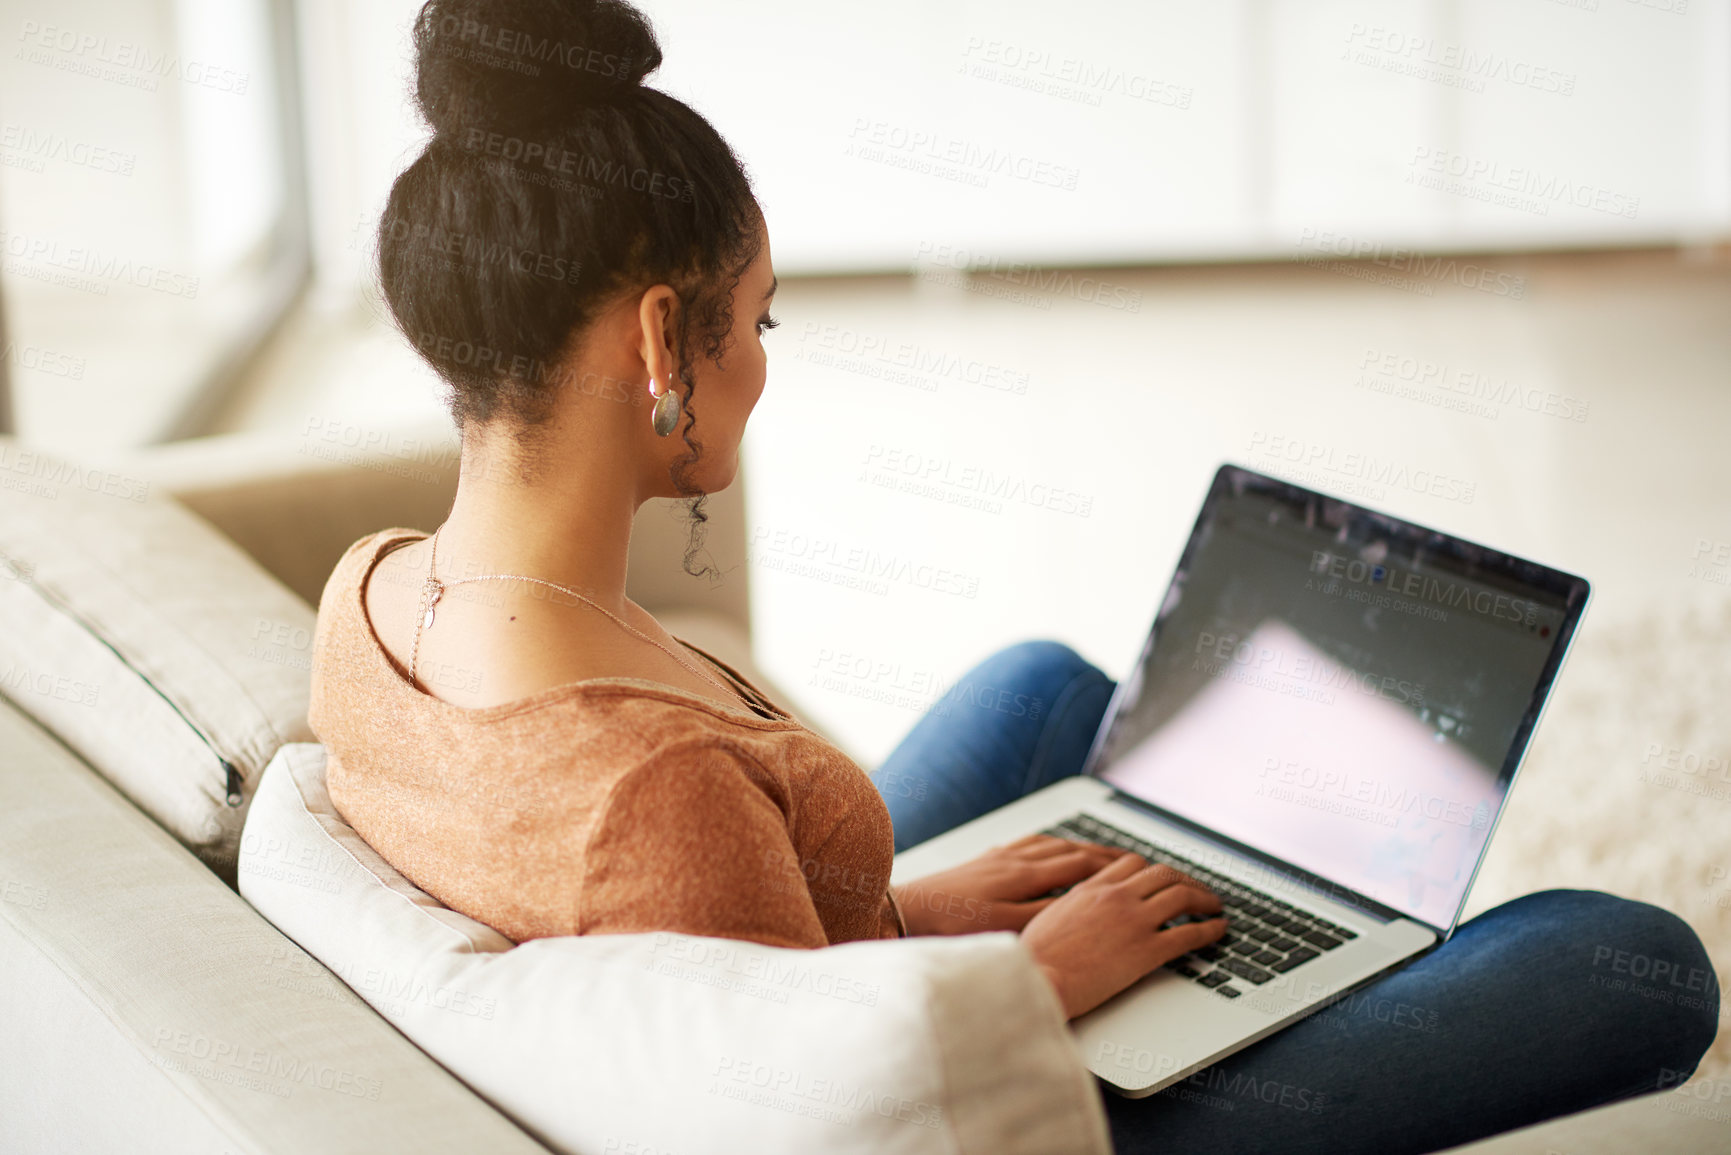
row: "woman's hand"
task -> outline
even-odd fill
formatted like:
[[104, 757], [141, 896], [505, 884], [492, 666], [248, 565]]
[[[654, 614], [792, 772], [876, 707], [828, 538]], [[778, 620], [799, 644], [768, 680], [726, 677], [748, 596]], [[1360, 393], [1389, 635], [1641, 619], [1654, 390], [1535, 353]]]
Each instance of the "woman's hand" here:
[[1037, 834], [992, 849], [960, 866], [893, 888], [910, 935], [964, 934], [998, 930], [1019, 930], [1059, 899], [1041, 897], [1058, 888], [1075, 885], [1128, 853], [1120, 849]]
[[[1151, 865], [1138, 855], [1126, 853], [1052, 902], [1026, 925], [1021, 937], [1058, 994], [1068, 1020], [1093, 1009], [1167, 961], [1216, 941], [1227, 929], [1220, 900], [1194, 880], [1163, 864]], [[1201, 919], [1162, 931], [1163, 924], [1184, 914]]]

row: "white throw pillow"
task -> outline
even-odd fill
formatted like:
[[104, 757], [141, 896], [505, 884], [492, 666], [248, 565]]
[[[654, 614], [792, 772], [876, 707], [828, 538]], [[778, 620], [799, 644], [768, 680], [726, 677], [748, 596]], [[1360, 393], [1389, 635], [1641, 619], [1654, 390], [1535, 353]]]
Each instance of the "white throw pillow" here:
[[483, 925], [444, 907], [385, 863], [335, 812], [325, 788], [322, 746], [286, 746], [266, 771], [241, 841], [239, 890], [262, 914], [345, 981], [408, 1037], [549, 1146], [564, 1153], [690, 1155], [700, 1152], [1037, 1155], [1084, 1155], [1111, 1151], [1098, 1089], [1083, 1065], [1055, 996], [1013, 933], [863, 942], [807, 951], [672, 933], [544, 938], [516, 945]]
[[45, 726], [217, 872], [230, 880], [245, 809], [265, 765], [285, 742], [310, 740], [306, 719], [314, 612], [220, 533], [170, 499], [152, 494], [145, 479], [69, 464], [0, 437], [0, 693]]

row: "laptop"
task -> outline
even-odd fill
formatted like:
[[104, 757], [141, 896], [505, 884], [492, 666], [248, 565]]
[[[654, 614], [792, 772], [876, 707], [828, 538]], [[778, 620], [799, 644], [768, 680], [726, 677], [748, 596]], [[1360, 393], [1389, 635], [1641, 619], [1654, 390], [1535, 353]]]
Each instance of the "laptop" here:
[[1221, 897], [1229, 925], [1221, 941], [1168, 963], [1070, 1025], [1085, 1062], [1105, 1084], [1128, 1097], [1146, 1096], [1320, 1009], [1442, 944], [1451, 935], [1591, 592], [1584, 579], [1228, 463], [1215, 476], [1135, 668], [1109, 701], [1082, 772], [897, 855], [891, 880], [898, 884], [954, 865], [1036, 831], [1123, 847], [1187, 872]]

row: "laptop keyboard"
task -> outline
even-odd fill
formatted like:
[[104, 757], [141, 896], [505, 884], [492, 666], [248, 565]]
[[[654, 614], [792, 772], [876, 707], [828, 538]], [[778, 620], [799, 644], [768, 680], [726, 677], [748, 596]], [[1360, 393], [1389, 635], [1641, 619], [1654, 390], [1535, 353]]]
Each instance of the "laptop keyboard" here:
[[[1042, 833], [1128, 849], [1152, 862], [1170, 865], [1200, 882], [1221, 900], [1229, 929], [1216, 942], [1164, 964], [1173, 972], [1229, 998], [1239, 998], [1244, 989], [1236, 983], [1259, 986], [1357, 937], [1357, 933], [1200, 866], [1192, 861], [1141, 840], [1088, 814], [1077, 814]], [[1192, 921], [1191, 916], [1183, 916], [1173, 923]]]

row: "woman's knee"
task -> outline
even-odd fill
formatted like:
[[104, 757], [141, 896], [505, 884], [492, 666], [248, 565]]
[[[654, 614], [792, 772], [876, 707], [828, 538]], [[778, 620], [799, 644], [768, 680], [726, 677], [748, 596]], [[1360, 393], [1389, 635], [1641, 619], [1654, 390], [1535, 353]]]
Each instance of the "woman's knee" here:
[[1608, 1020], [1627, 1020], [1630, 1029], [1664, 1044], [1659, 1061], [1676, 1081], [1686, 1078], [1716, 1037], [1720, 1008], [1719, 978], [1703, 943], [1685, 919], [1662, 907], [1593, 890], [1556, 889], [1526, 895], [1505, 906], [1541, 916], [1552, 951], [1566, 953], [1583, 972], [1582, 995], [1593, 1000], [1596, 1014]]
[[985, 659], [985, 663], [1007, 662], [1026, 668], [1064, 671], [1072, 674], [1090, 668], [1091, 664], [1066, 643], [1053, 639], [1026, 639], [1003, 647]]
[[988, 656], [963, 678], [964, 682], [975, 681], [1050, 701], [1078, 678], [1091, 676], [1107, 682], [1106, 675], [1067, 644], [1052, 639], [1031, 639], [1009, 645]]

